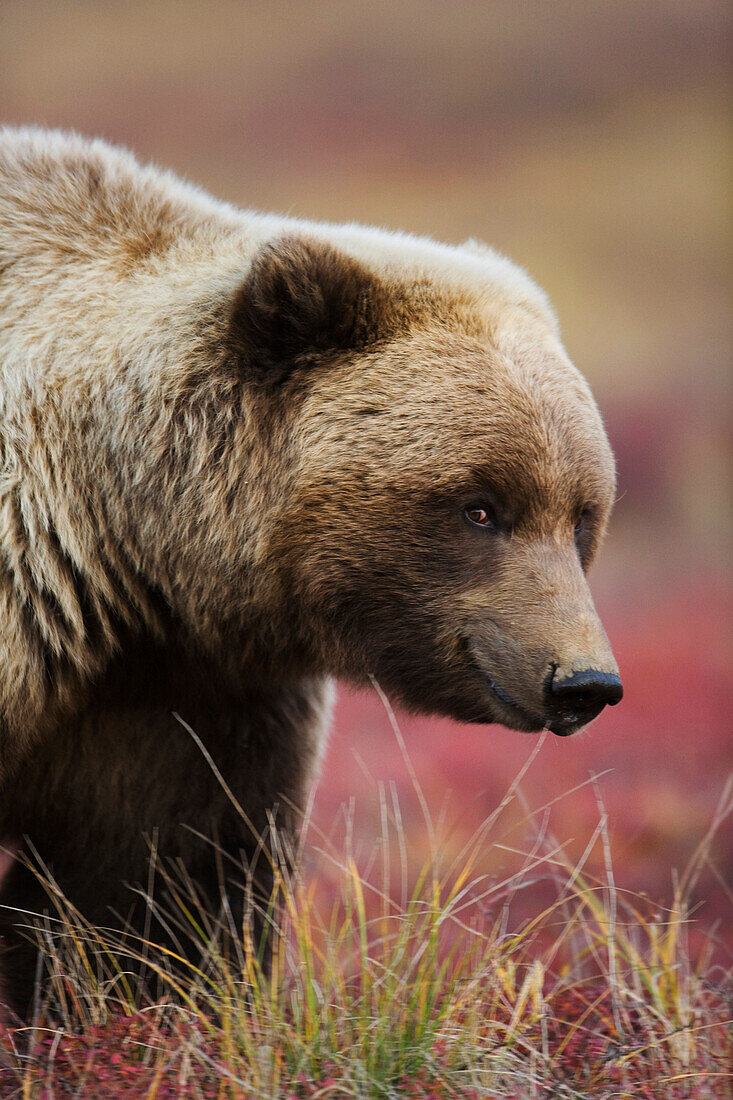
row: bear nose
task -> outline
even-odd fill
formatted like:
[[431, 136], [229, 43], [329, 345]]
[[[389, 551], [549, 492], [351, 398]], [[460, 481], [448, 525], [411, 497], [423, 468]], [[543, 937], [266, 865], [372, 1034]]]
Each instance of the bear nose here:
[[618, 674], [591, 668], [573, 672], [570, 676], [564, 675], [558, 676], [558, 669], [554, 667], [552, 676], [547, 685], [547, 700], [553, 710], [557, 712], [567, 721], [572, 721], [577, 717], [587, 721], [598, 715], [606, 705], [615, 706], [623, 697], [623, 686]]

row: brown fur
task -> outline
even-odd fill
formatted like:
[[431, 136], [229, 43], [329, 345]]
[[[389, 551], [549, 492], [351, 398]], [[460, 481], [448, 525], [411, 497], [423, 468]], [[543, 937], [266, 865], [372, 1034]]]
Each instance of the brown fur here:
[[[555, 723], [565, 733], [580, 725], [548, 711], [547, 679], [589, 668], [617, 671], [583, 577], [606, 528], [614, 491], [613, 460], [588, 386], [566, 358], [545, 298], [524, 274], [489, 249], [458, 249], [356, 227], [323, 226], [240, 213], [104, 145], [64, 135], [0, 130], [0, 838], [31, 841], [75, 903], [94, 921], [130, 911], [133, 885], [147, 880], [146, 836], [158, 831], [162, 856], [181, 859], [217, 905], [210, 850], [195, 834], [216, 834], [226, 850], [254, 858], [257, 845], [174, 711], [196, 730], [259, 833], [275, 807], [291, 833], [319, 758], [327, 722], [329, 675], [364, 683], [371, 674], [409, 706], [472, 721], [500, 721], [528, 730]], [[6, 917], [5, 989], [15, 1008], [25, 1009], [34, 965]], [[16, 863], [2, 887], [2, 904], [37, 910], [45, 903], [32, 878]], [[493, 533], [470, 526], [463, 509], [475, 500], [490, 501], [498, 522]], [[493, 680], [517, 703], [509, 707], [489, 686]], [[586, 529], [575, 539], [572, 528], [583, 511]]]

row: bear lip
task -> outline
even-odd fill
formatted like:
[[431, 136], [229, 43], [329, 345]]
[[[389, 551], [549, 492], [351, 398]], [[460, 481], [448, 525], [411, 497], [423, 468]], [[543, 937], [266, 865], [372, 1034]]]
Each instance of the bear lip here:
[[496, 697], [504, 706], [517, 712], [524, 720], [543, 728], [547, 727], [545, 721], [525, 709], [521, 706], [506, 692], [496, 683], [490, 675], [483, 673], [492, 691]]
[[515, 701], [513, 697], [498, 684], [483, 663], [482, 656], [477, 653], [475, 645], [470, 635], [458, 635], [466, 659], [480, 677], [483, 684], [488, 687], [494, 699], [498, 701], [504, 710], [511, 713], [515, 719], [521, 720], [523, 726], [513, 727], [512, 723], [499, 716], [493, 717], [488, 721], [507, 725], [509, 728], [524, 728], [525, 732], [538, 732], [548, 727], [546, 720], [527, 710]]
[[566, 721], [554, 723], [537, 717], [523, 708], [487, 674], [485, 675], [490, 687], [495, 695], [503, 705], [516, 711], [522, 718], [542, 727], [559, 737], [569, 737], [587, 724], [580, 715], [570, 715]]
[[519, 706], [511, 696], [507, 693], [489, 676], [487, 678], [492, 689], [501, 701], [510, 706], [516, 709], [521, 710]]

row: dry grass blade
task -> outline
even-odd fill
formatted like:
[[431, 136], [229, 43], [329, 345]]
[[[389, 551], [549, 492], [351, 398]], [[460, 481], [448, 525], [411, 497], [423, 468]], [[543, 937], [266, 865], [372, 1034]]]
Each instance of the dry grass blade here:
[[[354, 806], [345, 811], [345, 836], [340, 846], [319, 835], [318, 865], [306, 880], [272, 824], [269, 852], [275, 885], [266, 910], [272, 937], [272, 967], [264, 969], [250, 919], [237, 929], [225, 904], [219, 913], [207, 912], [191, 879], [157, 863], [154, 841], [145, 899], [174, 935], [206, 945], [201, 963], [194, 966], [178, 951], [87, 925], [61, 893], [47, 869], [37, 865], [56, 915], [28, 922], [28, 931], [40, 937], [43, 964], [53, 976], [51, 1001], [40, 1004], [33, 1029], [0, 1032], [0, 1095], [33, 1098], [65, 1093], [94, 1099], [122, 1091], [131, 1097], [253, 1097], [313, 1100], [317, 1097], [427, 1097], [502, 1098], [656, 1096], [662, 1081], [668, 1098], [725, 1097], [728, 1084], [730, 989], [708, 961], [690, 959], [685, 932], [697, 864], [685, 869], [665, 922], [641, 899], [626, 896], [614, 883], [607, 816], [598, 790], [599, 823], [578, 863], [549, 830], [549, 806], [527, 821], [529, 846], [504, 845], [502, 815], [520, 791], [517, 782], [448, 871], [441, 864], [441, 832], [434, 827], [427, 862], [411, 879], [396, 793], [378, 790], [381, 836], [375, 853], [362, 860], [355, 845]], [[508, 933], [512, 897], [539, 880], [556, 884], [556, 900]], [[493, 843], [517, 868], [494, 883], [475, 873], [480, 852]], [[152, 1005], [141, 1000], [141, 972], [155, 974], [161, 997]], [[592, 850], [600, 842], [606, 874], [598, 883], [585, 868]], [[718, 829], [732, 807], [728, 786], [712, 824]], [[391, 841], [397, 846], [398, 896], [393, 896]], [[709, 858], [712, 828], [696, 850], [698, 863]]]

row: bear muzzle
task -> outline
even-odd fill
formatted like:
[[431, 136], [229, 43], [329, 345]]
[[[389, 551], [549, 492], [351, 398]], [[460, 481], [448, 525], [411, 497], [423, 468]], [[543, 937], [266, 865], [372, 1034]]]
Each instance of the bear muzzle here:
[[[473, 666], [481, 675], [484, 692], [488, 691], [492, 720], [526, 732], [548, 729], [559, 736], [568, 736], [592, 722], [605, 707], [617, 705], [624, 694], [618, 668], [601, 622], [589, 601], [581, 608], [558, 602], [556, 615], [539, 613], [538, 603], [531, 609], [536, 613], [512, 617], [511, 622], [503, 622], [495, 615], [482, 615], [464, 635], [466, 653]], [[528, 622], [531, 628], [518, 634], [518, 620]]]
[[553, 664], [544, 685], [546, 712], [553, 717], [548, 727], [559, 736], [566, 736], [596, 718], [607, 705], [614, 706], [623, 698], [623, 686], [617, 670], [610, 671], [594, 668], [586, 668], [568, 673]]
[[493, 697], [501, 706], [496, 720], [513, 728], [529, 731], [547, 729], [559, 736], [568, 736], [592, 722], [606, 706], [615, 706], [623, 698], [623, 686], [617, 669], [610, 671], [591, 667], [581, 668], [568, 675], [555, 663], [551, 664], [542, 684], [540, 699], [529, 682], [524, 690], [516, 690], [513, 696], [503, 685], [516, 682], [518, 673], [508, 673], [501, 682], [497, 675], [489, 672], [486, 657], [478, 657], [475, 646], [470, 646], [474, 656], [474, 662], [482, 673]]
[[492, 720], [526, 732], [548, 729], [560, 736], [568, 736], [592, 722], [606, 706], [614, 706], [622, 699], [623, 689], [617, 665], [574, 548], [557, 543], [514, 540], [500, 578], [471, 596], [464, 637], [470, 661], [482, 676], [484, 693], [488, 690]]

